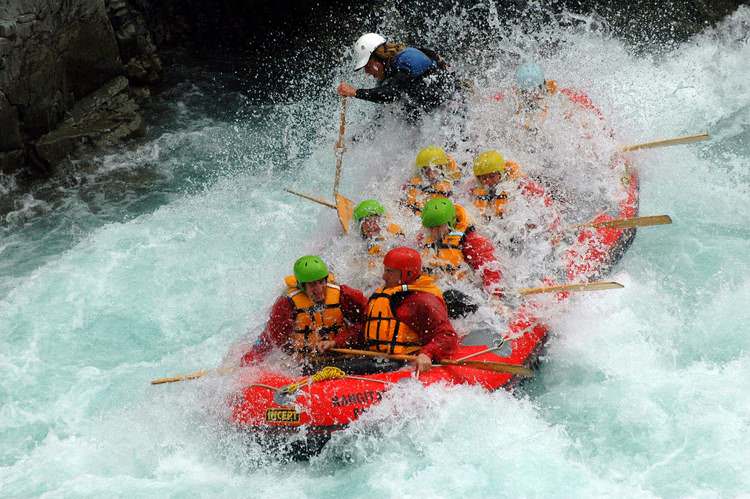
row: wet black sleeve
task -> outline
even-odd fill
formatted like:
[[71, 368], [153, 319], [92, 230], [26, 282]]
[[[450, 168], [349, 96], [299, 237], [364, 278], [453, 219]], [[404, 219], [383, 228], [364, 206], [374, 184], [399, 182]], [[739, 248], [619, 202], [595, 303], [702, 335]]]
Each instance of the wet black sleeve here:
[[371, 89], [357, 89], [355, 97], [372, 102], [381, 103], [393, 102], [397, 100], [412, 80], [407, 71], [403, 70], [397, 72], [386, 80], [380, 85]]
[[435, 61], [440, 69], [446, 69], [448, 66], [444, 59], [435, 51], [424, 47], [420, 47], [419, 50], [425, 54], [426, 56]]

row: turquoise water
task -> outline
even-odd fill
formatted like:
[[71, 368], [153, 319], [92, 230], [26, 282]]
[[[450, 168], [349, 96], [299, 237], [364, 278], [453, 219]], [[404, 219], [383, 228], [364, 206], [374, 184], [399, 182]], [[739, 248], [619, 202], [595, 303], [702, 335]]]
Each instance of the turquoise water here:
[[[78, 165], [67, 181], [38, 190], [4, 216], [0, 253], [0, 489], [2, 497], [270, 497], [427, 497], [526, 496], [730, 497], [750, 492], [750, 334], [750, 255], [748, 251], [750, 212], [750, 84], [747, 77], [749, 9], [743, 8], [722, 26], [659, 56], [634, 55], [603, 30], [552, 27], [546, 36], [560, 40], [556, 52], [543, 58], [545, 69], [560, 82], [586, 91], [616, 126], [618, 140], [625, 143], [709, 130], [713, 141], [632, 154], [641, 176], [641, 214], [670, 213], [674, 225], [642, 230], [612, 277], [627, 286], [623, 290], [579, 296], [549, 320], [555, 332], [537, 378], [519, 391], [488, 394], [472, 387], [401, 387], [308, 463], [280, 464], [247, 444], [221, 423], [232, 380], [220, 378], [156, 387], [147, 384], [152, 378], [219, 365], [231, 350], [253, 340], [291, 262], [301, 253], [356, 247], [356, 239], [330, 240], [339, 234], [332, 213], [282, 193], [284, 186], [327, 194], [332, 177], [337, 101], [323, 92], [299, 102], [265, 106], [244, 102], [240, 93], [221, 94], [221, 80], [184, 84], [159, 109], [164, 121], [143, 144]], [[418, 145], [455, 131], [430, 122], [421, 130], [400, 130], [386, 117], [385, 126], [346, 151], [343, 191], [354, 198], [372, 190], [374, 177], [384, 171], [387, 188], [395, 188]], [[481, 90], [503, 87], [507, 70], [487, 52], [487, 71], [474, 70]], [[512, 31], [491, 47], [528, 53], [542, 52], [535, 39]], [[356, 102], [350, 111], [350, 133], [367, 133], [362, 124], [373, 108]], [[576, 179], [572, 151], [557, 143], [551, 151]], [[340, 263], [337, 274], [356, 279], [356, 270]], [[436, 26], [424, 36], [437, 41], [445, 26]], [[586, 193], [589, 184], [581, 178], [575, 187]], [[474, 53], [467, 66], [483, 59]]]

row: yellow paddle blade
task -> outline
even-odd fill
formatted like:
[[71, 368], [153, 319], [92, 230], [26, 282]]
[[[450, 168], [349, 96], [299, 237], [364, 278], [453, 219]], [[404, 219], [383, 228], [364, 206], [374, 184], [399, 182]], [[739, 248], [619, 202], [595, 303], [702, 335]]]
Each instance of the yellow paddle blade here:
[[710, 137], [708, 133], [704, 131], [704, 133], [673, 138], [631, 145], [620, 148], [620, 152], [626, 152], [650, 148], [662, 147], [681, 144], [686, 144], [709, 139]]
[[336, 206], [338, 217], [344, 232], [348, 234], [349, 230], [349, 226], [353, 215], [354, 203], [347, 198], [337, 193], [335, 196]]
[[549, 293], [564, 292], [595, 291], [613, 289], [623, 288], [624, 286], [616, 282], [600, 281], [596, 281], [596, 282], [584, 283], [532, 288], [523, 288], [518, 291], [518, 293], [524, 296], [536, 294]]
[[671, 224], [673, 220], [667, 215], [658, 215], [654, 216], [648, 216], [626, 219], [621, 219], [584, 224], [582, 227], [604, 228], [610, 228], [621, 229]]

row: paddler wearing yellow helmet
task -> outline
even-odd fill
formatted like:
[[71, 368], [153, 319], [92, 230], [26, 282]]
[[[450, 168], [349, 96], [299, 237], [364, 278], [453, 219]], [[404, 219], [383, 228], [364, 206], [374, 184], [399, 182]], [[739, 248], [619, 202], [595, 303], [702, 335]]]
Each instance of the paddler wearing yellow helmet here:
[[324, 351], [335, 346], [345, 347], [357, 339], [362, 318], [367, 302], [361, 291], [351, 287], [337, 284], [327, 265], [319, 256], [305, 255], [296, 260], [293, 266], [293, 273], [284, 279], [285, 290], [273, 305], [266, 327], [253, 347], [242, 356], [241, 365], [246, 366], [263, 360], [272, 349], [278, 348], [295, 357], [302, 363], [306, 363], [309, 355]]
[[361, 238], [367, 242], [367, 250], [370, 255], [382, 255], [384, 251], [398, 239], [403, 239], [404, 233], [400, 226], [387, 220], [386, 208], [377, 200], [373, 199], [368, 199], [359, 203], [354, 209], [353, 214], [355, 221], [359, 223]]
[[474, 205], [485, 218], [502, 217], [505, 209], [509, 194], [507, 190], [503, 190], [499, 185], [510, 180], [517, 180], [523, 175], [518, 164], [507, 160], [498, 150], [488, 150], [479, 154], [474, 158], [472, 168], [479, 185], [470, 190]]
[[518, 164], [505, 159], [498, 150], [488, 150], [477, 155], [473, 162], [473, 172], [479, 185], [470, 190], [474, 205], [486, 220], [505, 215], [512, 191], [516, 192], [527, 198], [540, 198], [546, 207], [552, 207], [552, 200], [545, 192], [543, 187], [523, 173]]
[[387, 40], [382, 35], [375, 33], [368, 33], [361, 36], [354, 44], [355, 71], [363, 70], [378, 81], [378, 86], [368, 89], [358, 89], [342, 81], [337, 88], [338, 94], [345, 97], [352, 97], [377, 103], [401, 102], [409, 119], [416, 119], [422, 113], [430, 111], [452, 97], [457, 91], [457, 80], [439, 54], [432, 49], [411, 47], [401, 43]]
[[450, 198], [453, 194], [454, 185], [461, 179], [461, 173], [456, 162], [442, 147], [431, 145], [420, 150], [417, 155], [415, 161], [417, 172], [404, 186], [404, 193], [401, 200], [402, 205], [419, 214], [427, 200], [439, 197]]

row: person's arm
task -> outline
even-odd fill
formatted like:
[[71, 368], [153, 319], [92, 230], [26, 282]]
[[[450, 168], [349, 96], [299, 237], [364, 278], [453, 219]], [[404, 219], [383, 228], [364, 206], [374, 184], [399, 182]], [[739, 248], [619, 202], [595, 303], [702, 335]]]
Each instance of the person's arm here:
[[240, 366], [246, 366], [264, 359], [273, 348], [283, 346], [290, 337], [294, 327], [294, 309], [292, 303], [286, 296], [281, 296], [274, 304], [272, 308], [265, 328], [252, 348], [241, 357]]
[[458, 337], [449, 319], [447, 309], [444, 302], [439, 298], [429, 293], [419, 292], [408, 296], [396, 310], [397, 317], [419, 334], [423, 344], [420, 354], [424, 354], [432, 360], [437, 360], [448, 357], [458, 348]]
[[447, 69], [448, 65], [441, 55], [434, 50], [422, 47], [417, 48], [431, 59], [436, 62], [436, 63], [440, 69]]
[[499, 285], [502, 278], [502, 274], [498, 267], [497, 261], [494, 255], [494, 248], [491, 242], [487, 239], [480, 235], [475, 231], [471, 231], [466, 234], [462, 250], [465, 260], [475, 271], [481, 269], [482, 273], [483, 286], [489, 292], [497, 296], [501, 296], [501, 291]]
[[379, 86], [369, 89], [356, 89], [355, 98], [377, 103], [386, 103], [393, 102], [399, 99], [405, 88], [412, 79], [407, 70], [399, 70], [389, 77]]
[[367, 299], [360, 290], [345, 285], [341, 285], [341, 308], [345, 321], [344, 326], [334, 339], [336, 347], [341, 347], [348, 346], [357, 342], [360, 338], [366, 312], [367, 304]]

